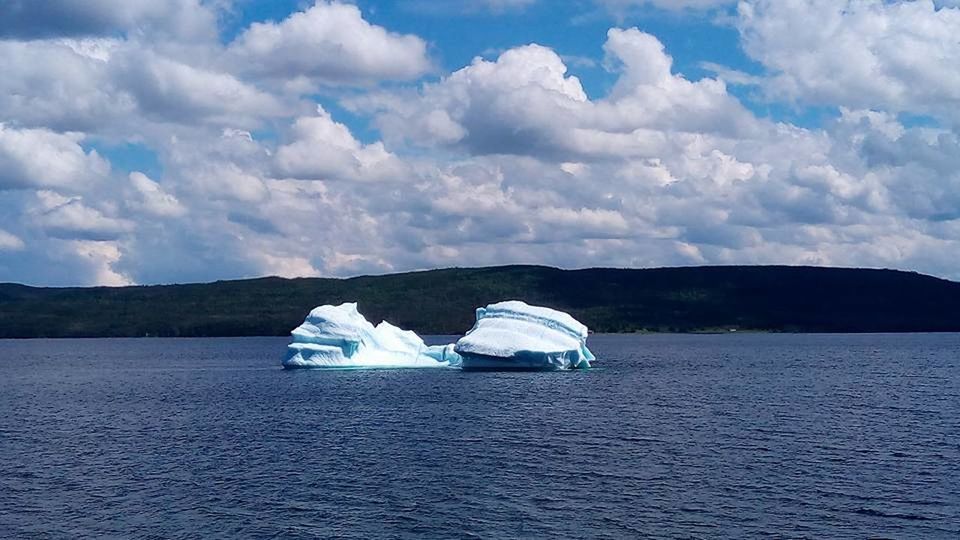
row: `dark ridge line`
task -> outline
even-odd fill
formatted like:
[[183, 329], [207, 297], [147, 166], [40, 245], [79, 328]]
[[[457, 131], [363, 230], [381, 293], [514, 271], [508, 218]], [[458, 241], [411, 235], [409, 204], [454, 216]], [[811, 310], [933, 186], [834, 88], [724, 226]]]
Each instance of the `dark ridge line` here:
[[853, 333], [860, 332], [960, 332], [960, 283], [901, 270], [799, 266], [690, 266], [642, 269], [612, 268], [561, 269], [535, 265], [508, 265], [495, 267], [451, 268], [345, 278], [294, 278], [266, 277], [187, 284], [164, 284], [121, 287], [34, 287], [17, 284], [0, 284], [0, 338], [181, 336], [186, 337], [285, 335], [316, 305], [358, 300], [361, 310], [373, 323], [383, 319], [422, 334], [461, 334], [472, 326], [475, 307], [506, 299], [517, 299], [570, 312], [596, 332], [723, 332], [736, 331]]

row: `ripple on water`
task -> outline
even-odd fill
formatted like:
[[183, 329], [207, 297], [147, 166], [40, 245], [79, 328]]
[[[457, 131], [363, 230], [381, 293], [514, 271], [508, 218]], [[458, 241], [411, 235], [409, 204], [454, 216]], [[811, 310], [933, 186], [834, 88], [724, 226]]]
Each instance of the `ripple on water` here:
[[0, 341], [0, 537], [97, 536], [153, 538], [488, 537], [659, 537], [960, 538], [960, 368], [960, 335], [880, 336], [736, 336], [591, 336], [601, 368], [576, 374], [461, 373], [453, 370], [398, 371], [288, 372], [276, 368], [285, 339]]

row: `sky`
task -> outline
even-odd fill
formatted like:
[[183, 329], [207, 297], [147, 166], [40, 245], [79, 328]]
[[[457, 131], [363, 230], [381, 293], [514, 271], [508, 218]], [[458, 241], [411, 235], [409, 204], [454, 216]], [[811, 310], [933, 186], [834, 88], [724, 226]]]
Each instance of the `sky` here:
[[960, 280], [960, 0], [462, 0], [329, 1], [279, 0], [0, 0], [0, 281], [47, 286], [156, 284], [266, 276], [349, 276], [457, 266], [541, 264], [566, 268], [762, 264], [897, 268]]

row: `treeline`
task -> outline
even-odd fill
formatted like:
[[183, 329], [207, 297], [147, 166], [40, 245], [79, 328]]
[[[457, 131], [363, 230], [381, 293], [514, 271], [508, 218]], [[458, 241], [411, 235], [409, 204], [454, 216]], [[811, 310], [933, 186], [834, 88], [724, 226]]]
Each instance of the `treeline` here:
[[650, 269], [591, 269], [570, 271], [538, 266], [501, 267], [439, 270], [346, 279], [292, 279], [268, 278], [199, 284], [105, 288], [39, 288], [0, 283], [0, 337], [215, 336], [287, 335], [315, 305], [357, 301], [361, 312], [374, 323], [384, 319], [422, 334], [460, 334], [472, 327], [475, 307], [506, 299], [518, 299], [567, 311], [597, 332], [681, 332], [747, 330], [782, 332], [871, 332], [960, 331], [960, 284], [914, 273], [886, 270], [762, 266], [698, 267]]

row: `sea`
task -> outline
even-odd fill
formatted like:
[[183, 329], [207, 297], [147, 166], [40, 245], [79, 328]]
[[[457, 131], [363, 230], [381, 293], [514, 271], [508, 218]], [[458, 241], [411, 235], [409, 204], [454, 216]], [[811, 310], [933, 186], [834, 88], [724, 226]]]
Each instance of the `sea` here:
[[[287, 371], [280, 368], [285, 338], [25, 340], [0, 342], [0, 538], [829, 538], [960, 539], [960, 334], [848, 335], [731, 334], [727, 335], [592, 335], [588, 343], [600, 361], [589, 371], [557, 373], [468, 373], [455, 370]], [[432, 344], [456, 339], [432, 336]]]

